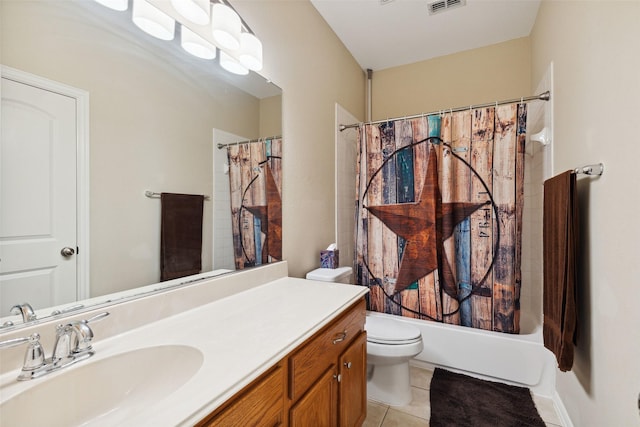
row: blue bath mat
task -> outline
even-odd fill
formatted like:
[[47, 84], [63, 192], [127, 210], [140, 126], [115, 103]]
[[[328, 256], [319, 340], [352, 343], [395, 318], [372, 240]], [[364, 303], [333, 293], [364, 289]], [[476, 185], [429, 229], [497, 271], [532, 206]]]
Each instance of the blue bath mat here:
[[480, 379], [436, 368], [430, 386], [430, 400], [431, 412], [430, 427], [546, 427], [536, 408], [529, 389]]

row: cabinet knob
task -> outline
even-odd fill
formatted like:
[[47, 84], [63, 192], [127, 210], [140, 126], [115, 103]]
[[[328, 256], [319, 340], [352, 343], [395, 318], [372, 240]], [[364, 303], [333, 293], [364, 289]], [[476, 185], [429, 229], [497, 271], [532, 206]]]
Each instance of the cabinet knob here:
[[352, 363], [353, 362], [345, 362], [343, 363], [345, 367], [346, 366], [347, 369], [351, 369]]
[[333, 377], [335, 379], [340, 383], [341, 381], [341, 374], [334, 374]]

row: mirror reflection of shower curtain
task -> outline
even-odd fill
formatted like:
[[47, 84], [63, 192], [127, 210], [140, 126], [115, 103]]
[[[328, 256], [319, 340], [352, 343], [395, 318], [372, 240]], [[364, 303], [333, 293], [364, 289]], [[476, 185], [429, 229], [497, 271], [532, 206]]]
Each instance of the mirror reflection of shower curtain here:
[[359, 143], [356, 215], [356, 279], [358, 284], [370, 287], [368, 309], [380, 312], [510, 333], [519, 333], [520, 272], [526, 124], [526, 104], [507, 104], [493, 107], [364, 125], [359, 130]]
[[235, 265], [236, 269], [264, 264], [282, 259], [282, 209], [281, 205], [282, 183], [282, 168], [281, 164], [282, 138], [273, 138], [251, 143], [235, 144], [227, 146], [231, 202], [232, 226]]

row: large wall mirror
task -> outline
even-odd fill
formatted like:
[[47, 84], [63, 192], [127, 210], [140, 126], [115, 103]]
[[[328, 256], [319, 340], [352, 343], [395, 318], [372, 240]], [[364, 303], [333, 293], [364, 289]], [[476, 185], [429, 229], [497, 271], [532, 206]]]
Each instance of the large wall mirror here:
[[[71, 155], [87, 158], [86, 170], [76, 170], [76, 159], [71, 159], [69, 169], [60, 158], [47, 156], [50, 146], [37, 147], [30, 152], [3, 150], [1, 195], [35, 208], [3, 209], [0, 221], [2, 252], [0, 259], [0, 325], [10, 321], [16, 325], [0, 327], [0, 332], [13, 329], [21, 323], [21, 317], [10, 313], [12, 305], [29, 302], [42, 318], [55, 310], [83, 309], [117, 299], [181, 284], [191, 279], [179, 279], [160, 284], [160, 238], [161, 200], [146, 196], [144, 191], [206, 195], [203, 212], [202, 271], [196, 278], [235, 270], [232, 239], [227, 152], [216, 145], [282, 135], [281, 89], [253, 71], [247, 76], [233, 75], [220, 68], [216, 60], [204, 60], [193, 57], [180, 48], [178, 28], [174, 41], [160, 41], [139, 30], [131, 21], [131, 11], [117, 12], [90, 0], [67, 1], [49, 0], [0, 0], [1, 32], [0, 62], [3, 66], [2, 113], [3, 134], [11, 123], [21, 119], [20, 108], [5, 108], [5, 96], [13, 96], [16, 82], [26, 87], [27, 96], [39, 98], [28, 91], [39, 84], [19, 81], [21, 74], [53, 83], [89, 96], [86, 108], [76, 100], [72, 107], [80, 121], [87, 115], [86, 130], [79, 123], [81, 144], [85, 134], [87, 147], [72, 151]], [[79, 251], [66, 256], [62, 262], [86, 264], [78, 273], [78, 280], [86, 282], [85, 291], [75, 291], [72, 298], [59, 296], [47, 284], [53, 269], [36, 272], [25, 264], [9, 266], [11, 254], [7, 248], [22, 239], [21, 220], [37, 215], [52, 203], [28, 178], [12, 181], [11, 176], [34, 176], [39, 173], [56, 173], [62, 170], [80, 200], [72, 226], [88, 237], [84, 242], [62, 242], [55, 251], [58, 256], [66, 248]], [[43, 231], [35, 240], [46, 241], [51, 218], [42, 216]], [[37, 251], [28, 247], [21, 249], [19, 260]], [[28, 119], [28, 132], [45, 132]]]

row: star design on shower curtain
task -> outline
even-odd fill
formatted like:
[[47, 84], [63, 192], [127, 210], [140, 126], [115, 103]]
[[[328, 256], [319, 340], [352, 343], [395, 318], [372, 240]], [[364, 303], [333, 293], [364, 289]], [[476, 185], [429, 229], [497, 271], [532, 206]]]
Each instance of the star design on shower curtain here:
[[267, 236], [266, 253], [277, 260], [282, 260], [282, 203], [280, 193], [270, 168], [268, 165], [264, 168], [265, 172], [266, 196], [267, 205], [245, 206], [253, 215], [261, 220], [261, 231]]
[[[406, 239], [406, 246], [403, 253], [395, 285], [395, 293], [402, 291], [414, 282], [437, 270], [443, 253], [443, 242], [453, 234], [455, 226], [487, 203], [454, 202], [450, 203], [443, 203], [438, 183], [438, 177], [436, 153], [434, 148], [430, 145], [428, 161], [422, 188], [417, 202], [374, 206], [365, 208], [380, 220], [397, 235]], [[450, 274], [451, 268], [447, 265], [444, 275]], [[446, 288], [452, 284], [444, 283]]]

